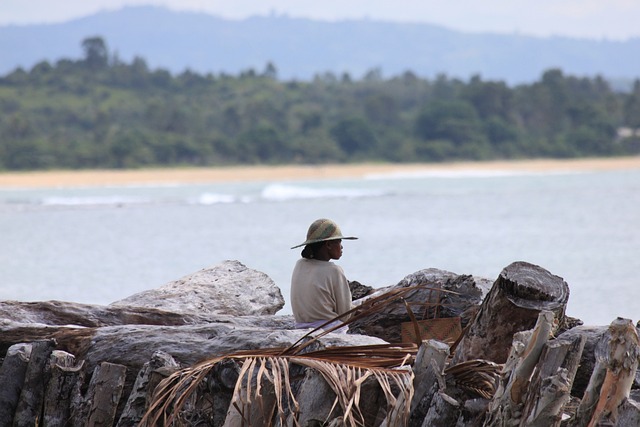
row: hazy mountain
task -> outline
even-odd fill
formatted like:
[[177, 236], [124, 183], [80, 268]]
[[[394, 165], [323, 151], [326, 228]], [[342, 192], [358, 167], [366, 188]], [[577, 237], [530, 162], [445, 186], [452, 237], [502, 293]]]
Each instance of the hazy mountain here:
[[628, 80], [640, 77], [640, 38], [623, 41], [612, 41], [564, 38], [560, 37], [540, 38], [511, 34], [463, 33], [428, 24], [389, 23], [365, 20], [356, 20], [331, 23], [280, 16], [256, 17], [238, 21], [221, 19], [202, 13], [175, 12], [155, 7], [132, 7], [113, 12], [106, 12], [61, 24], [0, 27], [0, 75], [6, 74], [19, 66], [28, 69], [42, 60], [54, 62], [62, 58], [82, 58], [81, 40], [91, 36], [101, 36], [121, 60], [128, 62], [136, 55], [146, 59], [151, 68], [165, 68], [173, 72], [181, 72], [188, 68], [198, 72], [229, 73], [233, 74], [252, 68], [260, 73], [270, 60], [275, 66], [281, 79], [307, 79], [316, 74], [330, 71], [338, 75], [348, 71], [354, 79], [377, 67], [386, 78], [409, 70], [422, 77], [433, 77], [439, 73], [465, 79], [477, 73], [485, 79], [504, 80], [512, 84], [537, 80], [545, 69], [559, 67], [567, 74], [582, 76], [601, 75], [609, 79]]

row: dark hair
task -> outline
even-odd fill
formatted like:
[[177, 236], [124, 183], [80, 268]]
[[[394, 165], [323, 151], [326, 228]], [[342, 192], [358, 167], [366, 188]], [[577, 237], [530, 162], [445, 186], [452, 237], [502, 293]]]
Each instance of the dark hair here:
[[319, 250], [323, 245], [326, 241], [319, 241], [321, 242], [317, 242], [306, 245], [303, 249], [301, 253], [301, 257], [308, 259], [312, 259], [316, 258], [316, 255]]

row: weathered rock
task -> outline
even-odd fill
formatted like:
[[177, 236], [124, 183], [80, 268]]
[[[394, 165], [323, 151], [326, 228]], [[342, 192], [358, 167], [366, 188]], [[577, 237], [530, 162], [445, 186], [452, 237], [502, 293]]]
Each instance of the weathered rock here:
[[569, 295], [568, 284], [561, 278], [536, 265], [524, 262], [514, 262], [503, 269], [481, 306], [457, 348], [454, 355], [454, 363], [480, 358], [498, 363], [504, 363], [509, 353], [514, 333], [532, 329], [536, 323], [539, 313], [544, 310], [553, 313], [557, 322], [562, 324]]
[[352, 296], [352, 300], [357, 300], [373, 293], [374, 289], [373, 287], [364, 285], [357, 281], [350, 281], [349, 286]]
[[[409, 287], [427, 287], [431, 289], [418, 288], [403, 297], [410, 305], [417, 319], [440, 317], [461, 317], [462, 325], [464, 327], [481, 303], [484, 294], [489, 287], [491, 281], [467, 275], [461, 275], [437, 269], [431, 268], [416, 272], [407, 276], [395, 286], [380, 289], [368, 296], [356, 302], [356, 304], [394, 289]], [[383, 310], [355, 321], [349, 326], [350, 333], [356, 333], [379, 337], [389, 342], [399, 342], [401, 338], [401, 324], [411, 320], [405, 305], [399, 298], [396, 302], [388, 304]], [[438, 292], [439, 289], [456, 292], [456, 294], [444, 292]]]
[[226, 261], [218, 265], [198, 271], [175, 281], [170, 282], [156, 289], [145, 291], [115, 302], [110, 306], [132, 306], [154, 308], [184, 313], [215, 314], [237, 315], [237, 316], [274, 314], [284, 306], [285, 302], [280, 290], [270, 278], [264, 273], [250, 269], [238, 261]]

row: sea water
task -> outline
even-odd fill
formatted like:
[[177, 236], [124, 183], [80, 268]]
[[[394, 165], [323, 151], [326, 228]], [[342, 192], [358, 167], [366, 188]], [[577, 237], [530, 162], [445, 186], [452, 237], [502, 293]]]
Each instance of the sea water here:
[[289, 274], [300, 252], [289, 248], [303, 242], [310, 223], [321, 216], [335, 220], [345, 234], [360, 238], [343, 242], [344, 256], [338, 261], [349, 278], [376, 288], [395, 284], [408, 274], [430, 267], [494, 280], [504, 267], [517, 260], [536, 264], [567, 281], [571, 291], [567, 313], [592, 325], [607, 325], [619, 315], [637, 321], [640, 317], [640, 170], [539, 173], [495, 170], [422, 173], [368, 176], [363, 179], [335, 179], [203, 184], [21, 189], [0, 189], [0, 300], [60, 300], [104, 305], [228, 260], [236, 260], [271, 277], [287, 300], [281, 314], [289, 314]]

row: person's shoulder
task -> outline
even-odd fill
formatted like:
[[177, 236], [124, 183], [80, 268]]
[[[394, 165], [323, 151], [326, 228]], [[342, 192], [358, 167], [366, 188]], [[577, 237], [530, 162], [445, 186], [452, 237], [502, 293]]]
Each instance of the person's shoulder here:
[[344, 271], [342, 267], [341, 266], [330, 261], [328, 263], [327, 261], [328, 267], [328, 268], [334, 271], [343, 275], [344, 275]]

